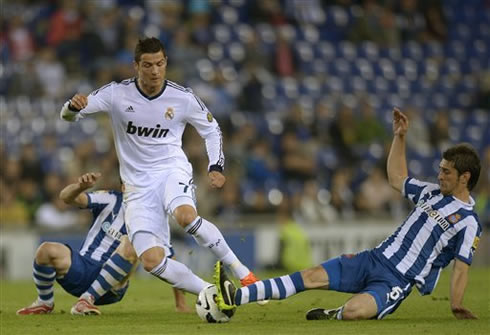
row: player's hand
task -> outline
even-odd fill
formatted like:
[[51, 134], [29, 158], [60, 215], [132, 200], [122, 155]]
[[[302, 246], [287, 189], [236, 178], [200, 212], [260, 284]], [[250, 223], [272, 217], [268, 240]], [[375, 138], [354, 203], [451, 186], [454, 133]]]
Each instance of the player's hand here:
[[88, 173], [84, 174], [78, 178], [79, 187], [85, 189], [87, 189], [93, 187], [98, 179], [101, 177], [101, 173], [96, 172], [98, 173], [90, 172], [92, 173]]
[[79, 111], [83, 109], [87, 106], [88, 102], [88, 100], [87, 96], [80, 94], [75, 94], [70, 100], [69, 108], [72, 109], [78, 110]]
[[477, 316], [467, 309], [463, 307], [459, 307], [455, 308], [452, 308], [452, 312], [456, 319], [478, 319]]
[[409, 124], [408, 117], [404, 114], [397, 107], [393, 107], [393, 131], [395, 135], [399, 136], [403, 136], [407, 133]]
[[224, 184], [226, 180], [226, 177], [221, 173], [217, 171], [210, 171], [208, 175], [211, 181], [211, 187], [214, 188], [221, 188]]

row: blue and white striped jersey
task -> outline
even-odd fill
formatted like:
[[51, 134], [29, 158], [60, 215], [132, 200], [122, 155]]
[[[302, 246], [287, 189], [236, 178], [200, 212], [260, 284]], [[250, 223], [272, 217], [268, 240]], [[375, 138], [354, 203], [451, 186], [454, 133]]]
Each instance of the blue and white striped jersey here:
[[119, 245], [121, 237], [127, 234], [126, 227], [124, 221], [123, 193], [115, 191], [96, 191], [87, 193], [89, 201], [87, 208], [92, 211], [93, 219], [92, 225], [82, 246], [79, 252], [83, 256], [88, 257], [98, 262], [105, 263]]
[[456, 258], [471, 265], [473, 255], [478, 243], [481, 232], [481, 228], [477, 215], [473, 210], [474, 200], [470, 196], [470, 203], [465, 203], [455, 197], [442, 195], [439, 185], [420, 181], [409, 177], [404, 182], [403, 193], [405, 197], [414, 202], [416, 206], [401, 226], [388, 238], [375, 248], [375, 252], [383, 259], [387, 259], [406, 279], [416, 283], [419, 290], [422, 294], [428, 294], [433, 290], [439, 277], [440, 270], [449, 264], [452, 259]]

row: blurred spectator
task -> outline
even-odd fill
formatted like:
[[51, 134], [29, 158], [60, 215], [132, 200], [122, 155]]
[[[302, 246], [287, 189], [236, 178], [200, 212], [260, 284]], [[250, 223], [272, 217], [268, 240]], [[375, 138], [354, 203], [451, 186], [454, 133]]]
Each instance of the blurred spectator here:
[[120, 10], [116, 6], [108, 8], [100, 9], [96, 19], [92, 24], [94, 24], [95, 31], [98, 35], [99, 39], [94, 40], [97, 44], [102, 43], [103, 49], [98, 52], [105, 52], [109, 56], [116, 55], [118, 48], [122, 47], [118, 44], [119, 40], [119, 20]]
[[288, 22], [287, 18], [283, 12], [281, 4], [279, 0], [270, 0], [266, 1], [260, 0], [252, 0], [247, 2], [249, 8], [250, 16], [251, 20], [255, 23], [268, 23], [274, 25], [282, 25]]
[[399, 199], [398, 193], [389, 185], [384, 170], [376, 166], [369, 173], [367, 178], [362, 183], [356, 197], [355, 202], [358, 209], [363, 213], [378, 217], [390, 212], [389, 210], [394, 207]]
[[388, 139], [388, 134], [385, 128], [378, 118], [373, 107], [366, 100], [361, 104], [360, 113], [360, 117], [356, 123], [357, 142], [365, 147], [375, 142], [382, 143]]
[[321, 224], [329, 224], [334, 223], [337, 216], [335, 209], [330, 205], [331, 195], [326, 189], [319, 190], [318, 183], [314, 178], [305, 182], [299, 205], [298, 212], [302, 222], [306, 224], [312, 224], [316, 223]]
[[41, 181], [36, 181], [29, 177], [25, 177], [19, 181], [17, 188], [18, 199], [23, 205], [27, 210], [27, 215], [30, 222], [34, 222], [37, 210], [43, 201], [41, 189], [37, 184]]
[[352, 177], [352, 171], [348, 168], [342, 168], [335, 171], [332, 178], [331, 187], [331, 204], [336, 210], [338, 214], [340, 219], [352, 219], [354, 216], [354, 195], [351, 189]]
[[448, 30], [447, 23], [444, 14], [440, 1], [436, 0], [427, 1], [424, 10], [424, 15], [426, 23], [426, 30], [422, 33], [422, 37], [421, 41], [435, 41], [444, 42], [447, 40]]
[[258, 70], [254, 69], [248, 68], [246, 72], [247, 78], [242, 89], [242, 91], [238, 99], [239, 110], [254, 113], [261, 115], [264, 111], [262, 91], [263, 87], [262, 83], [258, 77]]
[[329, 133], [331, 142], [338, 156], [344, 165], [345, 164], [350, 165], [357, 161], [358, 158], [354, 152], [354, 148], [357, 138], [357, 128], [353, 110], [346, 105], [342, 105], [340, 108], [336, 117], [329, 127]]
[[421, 155], [425, 156], [431, 153], [430, 141], [428, 124], [425, 121], [421, 115], [419, 109], [408, 105], [405, 109], [405, 113], [409, 119], [410, 125], [410, 132], [407, 133], [406, 138], [407, 144], [407, 148], [414, 151]]
[[36, 71], [36, 67], [34, 58], [29, 60], [17, 63], [10, 78], [8, 82], [7, 91], [7, 96], [22, 96], [22, 95], [34, 97], [40, 97], [44, 95], [46, 88], [39, 77]]
[[220, 200], [216, 207], [216, 213], [212, 213], [212, 215], [217, 217], [218, 221], [222, 222], [230, 227], [236, 227], [236, 224], [240, 221], [242, 213], [242, 208], [241, 204], [239, 184], [234, 176], [228, 176], [225, 184], [219, 195]]
[[283, 199], [277, 213], [277, 220], [279, 224], [280, 234], [280, 266], [290, 272], [310, 267], [312, 264], [312, 253], [309, 239], [306, 233], [294, 219], [292, 214], [295, 207], [292, 201], [287, 197]]
[[46, 96], [54, 98], [59, 98], [64, 96], [64, 88], [66, 77], [65, 69], [63, 65], [56, 56], [55, 50], [50, 47], [46, 47], [39, 51], [35, 66], [35, 72], [41, 83]]
[[206, 56], [202, 49], [197, 46], [191, 38], [190, 32], [185, 26], [175, 32], [173, 44], [168, 53], [169, 63], [168, 70], [174, 80], [178, 82], [188, 82], [194, 75], [196, 71], [196, 64], [198, 60]]
[[41, 144], [41, 148], [39, 157], [41, 164], [42, 171], [47, 174], [52, 173], [58, 174], [62, 173], [63, 168], [63, 164], [59, 158], [58, 145], [56, 135], [53, 133], [47, 133], [42, 137]]
[[437, 148], [441, 152], [446, 150], [451, 144], [449, 133], [449, 119], [447, 111], [441, 110], [436, 113], [435, 118], [433, 122], [430, 126], [429, 133], [430, 143], [433, 148]]
[[414, 40], [418, 40], [421, 36], [422, 32], [426, 29], [426, 23], [425, 18], [419, 10], [417, 0], [402, 0], [398, 2], [398, 8], [396, 12], [396, 16], [397, 26], [401, 33], [401, 38], [403, 42]]
[[[211, 23], [210, 8], [208, 0], [192, 0], [188, 7], [190, 28], [192, 37], [195, 42], [202, 47], [207, 47], [212, 40], [212, 36], [210, 27]], [[177, 21], [177, 27], [180, 22]]]
[[282, 169], [282, 176], [288, 186], [300, 185], [305, 181], [315, 176], [316, 172], [315, 148], [311, 142], [302, 141], [296, 133], [290, 130], [286, 130], [282, 135], [281, 140], [281, 151], [279, 155], [281, 163], [280, 166]]
[[15, 191], [0, 179], [0, 224], [3, 226], [7, 225], [16, 226], [27, 226], [30, 222], [27, 209], [22, 202], [16, 199]]
[[478, 90], [476, 93], [476, 107], [479, 108], [485, 109], [487, 112], [490, 111], [490, 71], [486, 71], [482, 72], [479, 76], [479, 81]]
[[252, 30], [244, 43], [245, 55], [245, 65], [246, 69], [253, 73], [257, 75], [262, 71], [268, 71], [269, 68], [270, 56], [267, 49], [262, 45], [258, 35], [256, 31]]
[[78, 39], [80, 36], [82, 25], [82, 20], [78, 8], [78, 1], [66, 0], [60, 0], [60, 7], [53, 15], [50, 20], [50, 25], [47, 38], [47, 43], [52, 46], [57, 46], [69, 36], [73, 36], [70, 38]]
[[293, 19], [300, 24], [317, 24], [319, 25], [325, 22], [325, 13], [321, 5], [320, 0], [285, 0], [285, 11], [288, 16]]
[[15, 15], [8, 21], [7, 40], [9, 48], [9, 51], [13, 61], [17, 62], [29, 60], [34, 54], [34, 49], [35, 47], [33, 38], [31, 33], [25, 24], [21, 15]]
[[367, 0], [363, 2], [363, 13], [356, 21], [353, 27], [349, 33], [349, 38], [354, 42], [371, 41], [383, 46], [389, 47], [398, 45], [400, 41], [400, 35], [399, 30], [396, 25], [396, 19], [394, 14], [389, 7], [383, 7], [378, 4], [376, 0]]
[[335, 113], [328, 103], [327, 99], [323, 99], [318, 101], [315, 107], [314, 112], [313, 133], [322, 145], [330, 144], [330, 140], [329, 130], [332, 123], [335, 117]]
[[297, 63], [297, 57], [292, 46], [290, 39], [284, 30], [278, 27], [277, 38], [273, 51], [272, 60], [272, 67], [277, 75], [281, 77], [287, 77], [292, 76], [296, 73]]
[[43, 182], [44, 174], [41, 163], [37, 154], [35, 146], [31, 142], [22, 146], [19, 161], [21, 168], [21, 176], [24, 180], [26, 178], [30, 178], [33, 180], [39, 185]]
[[41, 228], [51, 230], [62, 230], [66, 229], [75, 228], [80, 222], [77, 214], [56, 195], [51, 198], [50, 201], [45, 203], [40, 206], [36, 212], [36, 225]]
[[265, 139], [259, 138], [252, 143], [250, 149], [248, 150], [249, 154], [246, 160], [246, 174], [248, 179], [258, 188], [265, 188], [271, 184], [277, 184], [279, 179], [278, 166], [278, 162], [272, 154], [271, 149], [268, 143]]

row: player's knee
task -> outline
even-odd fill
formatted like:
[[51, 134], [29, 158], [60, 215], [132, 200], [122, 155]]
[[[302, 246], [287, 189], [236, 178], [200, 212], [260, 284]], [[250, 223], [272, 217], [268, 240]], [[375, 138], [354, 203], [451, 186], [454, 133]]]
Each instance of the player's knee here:
[[56, 255], [56, 244], [51, 242], [44, 242], [37, 248], [35, 259], [37, 264], [44, 265], [51, 264]]
[[376, 314], [372, 309], [365, 305], [358, 302], [348, 301], [350, 302], [346, 303], [342, 312], [342, 319], [347, 320], [364, 320], [373, 318]]
[[183, 205], [176, 208], [173, 213], [176, 220], [180, 226], [185, 227], [191, 223], [195, 220], [197, 216], [197, 212], [196, 211], [192, 206], [187, 205]]
[[152, 248], [143, 253], [140, 258], [144, 269], [146, 270], [144, 271], [150, 272], [154, 269], [159, 265], [160, 265], [163, 260], [165, 256], [163, 249], [158, 248]]
[[328, 277], [325, 271], [322, 266], [316, 266], [311, 268], [301, 271], [301, 276], [302, 276], [305, 288], [310, 289], [326, 288], [328, 285]]

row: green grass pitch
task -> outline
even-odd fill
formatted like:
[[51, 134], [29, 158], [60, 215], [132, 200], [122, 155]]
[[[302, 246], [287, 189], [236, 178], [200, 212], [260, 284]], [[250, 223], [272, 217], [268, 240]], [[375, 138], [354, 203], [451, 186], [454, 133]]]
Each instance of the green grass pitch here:
[[[76, 299], [65, 293], [56, 283], [55, 292], [56, 305], [54, 314], [34, 316], [16, 316], [15, 311], [33, 301], [36, 295], [34, 286], [30, 281], [16, 282], [1, 281], [0, 290], [0, 335], [21, 334], [133, 334], [258, 334], [333, 334], [463, 334], [467, 335], [480, 334], [490, 334], [490, 268], [473, 268], [470, 272], [470, 280], [465, 297], [465, 306], [472, 310], [480, 319], [475, 321], [462, 321], [454, 319], [449, 308], [448, 286], [450, 270], [444, 271], [437, 289], [432, 296], [421, 297], [415, 290], [395, 313], [380, 321], [343, 322], [339, 321], [305, 321], [304, 312], [313, 307], [337, 307], [347, 299], [350, 295], [324, 291], [309, 291], [282, 301], [273, 301], [263, 307], [253, 304], [241, 307], [229, 324], [208, 324], [201, 321], [196, 314], [179, 314], [174, 312], [173, 297], [170, 285], [152, 278], [136, 278], [132, 280], [131, 286], [122, 302], [109, 306], [101, 306], [102, 316], [85, 317], [73, 316], [68, 312]], [[186, 300], [193, 306], [195, 297], [189, 293]], [[276, 276], [282, 273], [263, 273], [262, 277]]]

